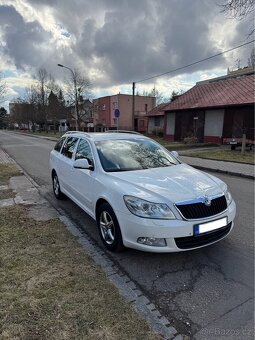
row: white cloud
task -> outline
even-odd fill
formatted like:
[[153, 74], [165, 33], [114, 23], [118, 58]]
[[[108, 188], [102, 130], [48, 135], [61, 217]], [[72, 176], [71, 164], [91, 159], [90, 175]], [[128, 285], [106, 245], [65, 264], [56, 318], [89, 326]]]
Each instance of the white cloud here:
[[[241, 22], [225, 19], [215, 1], [194, 0], [187, 5], [187, 0], [171, 0], [171, 4], [165, 0], [118, 0], [72, 0], [0, 0], [0, 38], [3, 43], [0, 47], [1, 67], [10, 70], [21, 70], [28, 75], [17, 73], [17, 78], [13, 77], [8, 80], [10, 87], [19, 86], [23, 88], [31, 82], [32, 77], [40, 67], [44, 67], [60, 81], [69, 75], [55, 65], [61, 63], [72, 68], [78, 67], [84, 76], [89, 76], [92, 83], [95, 97], [101, 93], [115, 93], [126, 91], [131, 94], [131, 82], [162, 73], [207, 57], [242, 43], [246, 36], [245, 21]], [[244, 66], [252, 46], [241, 49], [165, 77], [157, 78], [145, 83], [137, 84], [137, 88], [149, 91], [155, 85], [158, 90], [168, 96], [174, 90], [187, 89], [206, 77], [225, 74], [227, 67], [235, 67], [236, 59], [240, 58]]]

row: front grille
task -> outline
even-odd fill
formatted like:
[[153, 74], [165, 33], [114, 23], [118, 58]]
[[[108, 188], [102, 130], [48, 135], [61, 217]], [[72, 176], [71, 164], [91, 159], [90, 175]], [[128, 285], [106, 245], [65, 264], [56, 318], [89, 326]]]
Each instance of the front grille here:
[[226, 226], [218, 229], [204, 234], [197, 235], [186, 237], [175, 238], [175, 240], [176, 244], [179, 249], [190, 249], [200, 247], [215, 242], [219, 240], [225, 236], [230, 232], [232, 222], [231, 222]]
[[176, 204], [177, 210], [178, 208], [184, 218], [189, 219], [197, 219], [209, 217], [216, 215], [226, 210], [227, 208], [227, 204], [225, 196], [224, 195], [211, 200], [211, 204], [210, 206], [206, 206], [205, 204], [201, 202], [189, 204]]

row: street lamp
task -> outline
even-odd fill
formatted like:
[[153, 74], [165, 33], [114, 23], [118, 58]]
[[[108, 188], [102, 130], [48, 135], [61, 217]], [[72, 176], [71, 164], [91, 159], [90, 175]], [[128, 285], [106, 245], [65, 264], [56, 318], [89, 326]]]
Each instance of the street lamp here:
[[76, 115], [75, 117], [76, 131], [78, 131], [78, 103], [77, 88], [76, 79], [74, 71], [70, 68], [61, 64], [57, 64], [57, 66], [68, 69], [72, 74], [74, 86], [75, 100], [75, 109]]

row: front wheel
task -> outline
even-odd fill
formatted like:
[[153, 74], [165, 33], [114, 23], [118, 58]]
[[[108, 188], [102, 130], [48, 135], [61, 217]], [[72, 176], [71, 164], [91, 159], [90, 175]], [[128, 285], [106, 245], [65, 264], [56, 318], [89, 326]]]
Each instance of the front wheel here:
[[57, 172], [53, 172], [52, 179], [53, 191], [56, 198], [60, 200], [64, 198], [64, 194], [61, 191], [59, 182], [58, 177], [56, 173]]
[[124, 249], [121, 232], [118, 221], [114, 212], [111, 206], [107, 203], [103, 203], [99, 208], [97, 214], [97, 224], [99, 231], [100, 236], [103, 242], [103, 243], [108, 250], [115, 252], [119, 252], [123, 250]]

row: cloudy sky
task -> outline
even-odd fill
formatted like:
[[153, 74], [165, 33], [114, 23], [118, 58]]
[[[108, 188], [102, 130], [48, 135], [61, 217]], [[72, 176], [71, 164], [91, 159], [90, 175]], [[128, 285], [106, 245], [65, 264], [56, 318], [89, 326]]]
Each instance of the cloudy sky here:
[[[132, 92], [132, 82], [136, 81], [177, 68], [220, 52], [246, 42], [251, 23], [251, 18], [240, 21], [230, 19], [222, 12], [218, 5], [222, 0], [71, 0], [0, 0], [0, 69], [8, 86], [8, 91], [5, 103], [0, 104], [7, 106], [9, 101], [22, 95], [23, 89], [34, 82], [33, 77], [39, 68], [46, 68], [59, 83], [63, 82], [68, 70], [57, 67], [57, 62], [72, 68], [78, 68], [83, 75], [89, 77], [92, 84], [93, 98], [103, 95]], [[240, 66], [245, 67], [253, 45], [242, 48], [187, 69], [145, 82], [137, 83], [136, 88], [140, 93], [155, 87], [168, 98], [173, 90], [187, 90], [200, 80], [226, 74], [227, 67], [236, 68], [239, 61]]]

